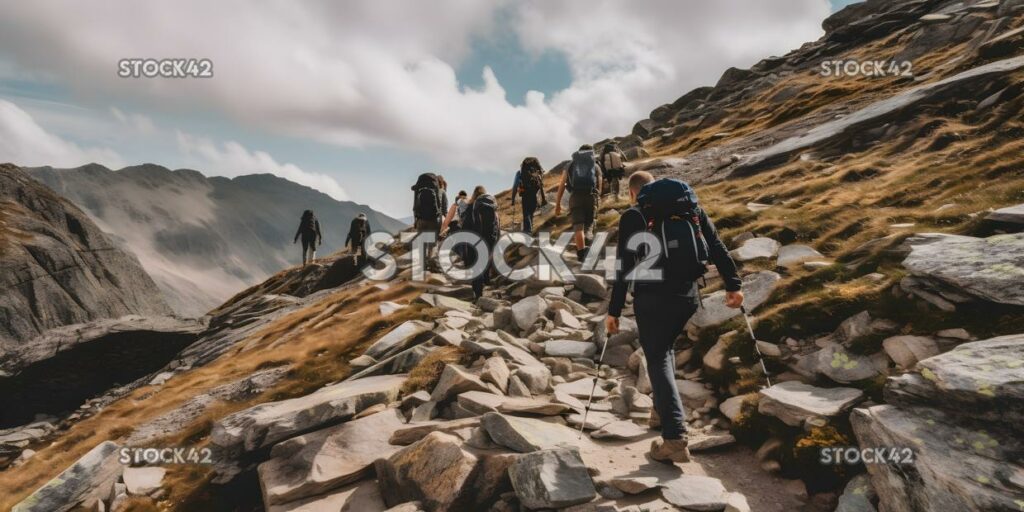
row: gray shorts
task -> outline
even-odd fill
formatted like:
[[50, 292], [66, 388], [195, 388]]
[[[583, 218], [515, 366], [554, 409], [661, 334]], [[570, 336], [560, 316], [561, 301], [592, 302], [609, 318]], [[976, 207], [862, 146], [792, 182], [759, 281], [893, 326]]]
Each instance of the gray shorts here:
[[580, 191], [571, 193], [569, 200], [570, 215], [574, 229], [578, 229], [589, 230], [593, 225], [595, 220], [599, 197], [596, 191]]

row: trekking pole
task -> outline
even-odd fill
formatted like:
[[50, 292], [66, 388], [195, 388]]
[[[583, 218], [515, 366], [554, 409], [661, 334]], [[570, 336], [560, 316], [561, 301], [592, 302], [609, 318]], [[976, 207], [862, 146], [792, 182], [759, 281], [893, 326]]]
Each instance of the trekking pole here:
[[600, 375], [608, 339], [607, 333], [604, 327], [600, 326], [595, 332], [602, 344], [601, 352], [597, 364], [597, 372], [595, 375], [592, 388], [585, 409], [579, 432], [579, 440], [582, 440], [587, 418], [593, 402], [594, 396]]
[[755, 350], [763, 370], [768, 387], [772, 386], [767, 368], [766, 367], [763, 356], [757, 344], [757, 339], [754, 333], [749, 315], [744, 306], [740, 305], [740, 309], [744, 317], [749, 333], [754, 344]]

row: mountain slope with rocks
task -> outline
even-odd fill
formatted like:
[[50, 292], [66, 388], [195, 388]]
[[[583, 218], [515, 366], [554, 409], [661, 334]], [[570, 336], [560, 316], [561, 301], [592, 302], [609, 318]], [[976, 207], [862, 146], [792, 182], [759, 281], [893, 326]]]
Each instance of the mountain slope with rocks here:
[[[163, 368], [92, 399], [79, 412], [47, 427], [28, 425], [0, 436], [38, 434], [0, 475], [0, 508], [52, 511], [82, 506], [112, 510], [433, 511], [593, 510], [812, 511], [1018, 510], [1024, 501], [1018, 427], [1024, 406], [1023, 339], [1024, 227], [1019, 214], [1024, 198], [1024, 68], [1024, 4], [1018, 1], [876, 0], [849, 6], [824, 22], [824, 38], [745, 70], [729, 69], [715, 87], [699, 88], [656, 110], [619, 141], [636, 168], [691, 181], [739, 264], [757, 339], [752, 340], [738, 311], [725, 308], [721, 281], [710, 275], [701, 310], [677, 342], [676, 380], [687, 411], [693, 462], [670, 466], [648, 460], [652, 398], [630, 304], [624, 311], [621, 333], [609, 337], [601, 329], [608, 285], [599, 273], [513, 282], [497, 278], [476, 302], [467, 285], [430, 272], [425, 282], [412, 281], [409, 254], [398, 256], [399, 273], [385, 283], [362, 279], [351, 256], [340, 252], [305, 268], [289, 268], [239, 294], [211, 313], [210, 324]], [[186, 446], [211, 449], [210, 464], [135, 467], [119, 465], [113, 454], [121, 447]], [[912, 59], [913, 77], [822, 77], [819, 63], [834, 59]], [[848, 448], [898, 450], [884, 460], [835, 461]], [[625, 200], [604, 202], [597, 223], [612, 234]], [[542, 209], [536, 224], [557, 234], [570, 228], [568, 218], [551, 216], [551, 206]], [[511, 249], [514, 268], [536, 262], [536, 250]], [[596, 378], [595, 405], [584, 422], [582, 411]], [[769, 387], [756, 353], [763, 353], [773, 386]], [[607, 339], [603, 368], [594, 361]], [[545, 178], [550, 198], [558, 177]]]
[[300, 215], [307, 208], [315, 211], [321, 223], [324, 239], [320, 254], [330, 254], [342, 248], [351, 220], [360, 213], [366, 213], [373, 229], [393, 232], [405, 228], [404, 224], [361, 204], [336, 200], [312, 189], [269, 174], [241, 176], [235, 178], [207, 177], [193, 170], [172, 170], [150, 164], [128, 167], [115, 171], [96, 164], [71, 169], [35, 168], [28, 170], [31, 175], [87, 212], [99, 226], [137, 256], [177, 313], [194, 317], [201, 316], [238, 292], [265, 279], [280, 269], [300, 261], [300, 250], [292, 243]]

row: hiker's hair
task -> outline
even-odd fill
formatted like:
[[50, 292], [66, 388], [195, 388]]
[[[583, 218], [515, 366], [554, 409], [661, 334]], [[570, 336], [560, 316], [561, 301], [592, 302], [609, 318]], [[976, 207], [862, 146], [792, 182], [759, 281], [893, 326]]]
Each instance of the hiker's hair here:
[[301, 218], [304, 220], [309, 219], [314, 217], [314, 212], [311, 210], [306, 209], [303, 213]]
[[457, 197], [467, 197], [468, 195], [466, 191], [465, 190], [461, 190], [457, 193]]
[[579, 150], [582, 151], [593, 150], [593, 146], [589, 144], [584, 144], [580, 146]]
[[472, 203], [479, 197], [487, 193], [485, 187], [481, 185], [479, 185], [474, 188], [472, 196], [469, 202]]
[[443, 176], [439, 175], [437, 175], [438, 188], [447, 190], [447, 183]]
[[536, 157], [528, 157], [523, 160], [521, 167], [521, 171], [525, 172], [525, 171], [534, 170], [532, 169], [543, 170], [539, 161]]
[[654, 176], [650, 173], [646, 171], [636, 171], [630, 175], [628, 185], [630, 190], [637, 192], [645, 185], [654, 181]]

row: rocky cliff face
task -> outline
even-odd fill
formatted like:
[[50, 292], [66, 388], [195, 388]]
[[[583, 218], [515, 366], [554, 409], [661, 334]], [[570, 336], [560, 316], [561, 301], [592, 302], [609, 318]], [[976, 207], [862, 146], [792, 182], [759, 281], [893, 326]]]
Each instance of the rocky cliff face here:
[[[703, 309], [677, 341], [675, 373], [687, 416], [694, 462], [673, 467], [643, 457], [651, 438], [651, 389], [631, 307], [625, 308], [621, 333], [608, 337], [601, 328], [608, 285], [600, 276], [491, 283], [484, 297], [473, 303], [467, 286], [436, 274], [412, 283], [409, 257], [399, 258], [399, 275], [384, 284], [364, 281], [344, 254], [304, 268], [290, 268], [226, 302], [192, 344], [152, 376], [96, 398], [54, 431], [36, 424], [3, 435], [22, 439], [16, 468], [0, 472], [0, 487], [15, 489], [0, 504], [24, 510], [66, 510], [78, 505], [117, 508], [129, 500], [177, 510], [370, 511], [655, 510], [804, 511], [1016, 510], [1024, 500], [1020, 462], [1024, 329], [1020, 205], [1024, 200], [1024, 77], [1021, 40], [1024, 6], [1020, 1], [876, 0], [851, 6], [825, 21], [826, 36], [785, 56], [769, 58], [748, 70], [728, 70], [716, 86], [697, 89], [655, 110], [620, 141], [632, 157], [631, 168], [691, 180], [740, 266], [757, 340], [751, 339], [738, 312], [724, 307], [724, 295], [713, 275]], [[118, 446], [149, 446], [156, 442], [212, 448], [216, 464], [168, 467], [139, 487], [138, 468], [118, 467], [109, 458]], [[913, 75], [821, 77], [820, 63], [833, 60], [913, 60]], [[898, 449], [895, 460], [821, 462], [822, 454], [849, 449]], [[604, 201], [597, 227], [612, 229], [626, 201]], [[540, 229], [567, 230], [570, 221], [542, 210]], [[583, 418], [583, 403], [593, 390], [596, 406]], [[522, 249], [517, 266], [532, 262], [537, 253]], [[601, 372], [594, 360], [608, 340]]]
[[116, 246], [80, 209], [31, 178], [25, 171], [5, 163], [0, 170], [0, 312], [0, 360], [6, 359], [26, 342], [55, 327], [129, 315], [167, 315], [171, 312], [154, 283], [131, 254]]
[[337, 201], [312, 189], [269, 175], [254, 175], [235, 178], [208, 178], [196, 171], [168, 169], [149, 164], [113, 171], [95, 164], [72, 169], [35, 168], [28, 171], [32, 176], [80, 207], [103, 229], [134, 254], [157, 283], [175, 312], [187, 316], [199, 316], [219, 305], [232, 295], [299, 261], [300, 251], [292, 242], [300, 214], [307, 208], [316, 212], [323, 228], [324, 243], [318, 254], [327, 255], [341, 248], [352, 219], [360, 212], [366, 213], [373, 229], [394, 232], [405, 225], [358, 203]]

